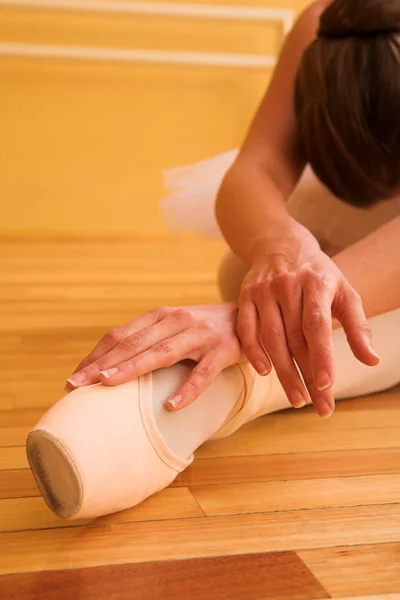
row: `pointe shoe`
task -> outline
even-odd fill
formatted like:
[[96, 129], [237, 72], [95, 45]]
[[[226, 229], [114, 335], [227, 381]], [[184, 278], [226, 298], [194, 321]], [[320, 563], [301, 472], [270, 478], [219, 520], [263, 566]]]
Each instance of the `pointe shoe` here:
[[59, 516], [66, 519], [93, 518], [132, 507], [151, 495], [169, 485], [193, 460], [193, 456], [186, 460], [172, 452], [165, 443], [154, 421], [151, 398], [152, 390], [152, 373], [116, 387], [110, 387], [99, 384], [77, 389], [65, 396], [46, 413], [28, 435], [26, 445], [28, 461], [38, 486], [49, 508]]

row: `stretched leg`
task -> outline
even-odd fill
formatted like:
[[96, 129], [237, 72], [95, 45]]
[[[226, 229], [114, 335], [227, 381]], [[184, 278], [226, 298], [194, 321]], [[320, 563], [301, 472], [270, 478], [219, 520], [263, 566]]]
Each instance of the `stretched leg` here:
[[[290, 406], [274, 370], [267, 378], [260, 377], [249, 363], [233, 366], [223, 371], [197, 402], [182, 411], [170, 413], [164, 409], [164, 403], [170, 394], [186, 377], [191, 366], [183, 362], [166, 369], [162, 369], [117, 387], [108, 387], [100, 384], [78, 389], [66, 396], [48, 411], [29, 435], [27, 442], [27, 454], [34, 475], [45, 500], [53, 511], [66, 518], [84, 518], [95, 517], [133, 506], [170, 484], [193, 460], [193, 451], [205, 441], [228, 436], [244, 424], [262, 415], [286, 408]], [[399, 382], [400, 337], [392, 334], [400, 329], [400, 310], [370, 319], [376, 347], [383, 361], [379, 367], [369, 368], [358, 362], [351, 353], [342, 330], [334, 331], [334, 346], [337, 365], [337, 379], [334, 390], [337, 399], [370, 393], [389, 388]]]
[[[162, 369], [117, 387], [110, 388], [100, 384], [76, 390], [59, 401], [41, 420], [28, 436], [27, 453], [32, 470], [45, 499], [52, 510], [64, 518], [95, 517], [133, 506], [169, 484], [193, 459], [193, 451], [208, 439], [226, 437], [252, 419], [290, 406], [274, 371], [266, 378], [259, 377], [249, 363], [233, 366], [223, 371], [195, 404], [179, 412], [169, 413], [164, 408], [164, 402], [186, 377], [190, 365], [180, 363], [168, 369]], [[334, 392], [337, 399], [370, 393], [389, 388], [399, 382], [400, 331], [400, 310], [373, 318], [370, 322], [376, 347], [383, 364], [372, 369], [360, 364], [352, 354], [341, 329], [333, 333], [337, 375]], [[290, 213], [316, 234], [324, 250], [332, 254], [355, 241], [386, 220], [393, 205], [379, 205], [379, 212], [364, 211], [352, 220], [339, 201], [322, 195], [312, 180], [311, 189], [300, 186], [297, 193], [290, 202]], [[220, 288], [225, 300], [236, 300], [247, 268], [231, 254], [225, 258], [220, 271]], [[361, 228], [355, 232], [353, 223]]]

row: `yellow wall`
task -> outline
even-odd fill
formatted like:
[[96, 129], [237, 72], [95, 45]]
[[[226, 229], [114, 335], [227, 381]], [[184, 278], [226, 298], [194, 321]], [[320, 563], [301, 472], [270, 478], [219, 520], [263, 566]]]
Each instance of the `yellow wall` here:
[[[165, 228], [157, 205], [162, 194], [161, 173], [164, 168], [184, 164], [233, 147], [239, 144], [271, 74], [261, 70], [129, 65], [42, 59], [0, 57], [0, 190], [2, 222], [0, 228], [4, 230], [27, 230], [160, 232]], [[40, 9], [1, 8], [2, 14], [1, 41], [27, 43], [97, 47], [169, 49], [214, 52], [277, 53], [282, 38], [279, 25], [260, 23], [229, 23], [162, 18], [57, 12]], [[254, 5], [300, 10], [307, 2], [303, 0], [258, 0]], [[214, 0], [219, 4], [234, 4], [225, 0]]]

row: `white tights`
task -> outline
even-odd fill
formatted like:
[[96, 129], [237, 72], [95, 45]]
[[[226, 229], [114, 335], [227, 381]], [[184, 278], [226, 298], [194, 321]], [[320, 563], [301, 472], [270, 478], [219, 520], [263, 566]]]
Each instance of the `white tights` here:
[[[164, 409], [164, 404], [167, 399], [186, 379], [191, 367], [184, 364], [178, 364], [167, 369], [161, 369], [153, 373], [153, 409], [157, 425], [168, 446], [176, 453], [186, 459], [205, 441], [218, 434], [221, 426], [235, 407], [244, 385], [243, 376], [238, 367], [234, 366], [224, 370], [195, 403], [182, 411], [169, 412]], [[400, 382], [400, 309], [389, 313], [375, 317], [369, 320], [372, 329], [374, 345], [382, 361], [381, 365], [374, 367], [368, 367], [359, 362], [352, 353], [342, 329], [333, 332], [337, 376], [333, 391], [337, 400], [368, 394], [390, 388]], [[251, 369], [252, 375], [256, 384], [251, 401], [257, 409], [255, 415], [259, 416], [291, 407], [274, 370], [264, 379]], [[229, 434], [239, 427], [229, 428]], [[229, 435], [226, 430], [223, 435]]]

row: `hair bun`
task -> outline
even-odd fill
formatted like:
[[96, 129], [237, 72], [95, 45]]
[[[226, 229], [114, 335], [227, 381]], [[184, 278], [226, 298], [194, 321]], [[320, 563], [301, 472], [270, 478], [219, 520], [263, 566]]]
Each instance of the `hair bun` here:
[[318, 37], [323, 38], [337, 38], [388, 35], [395, 33], [400, 33], [400, 0], [334, 0], [328, 7], [321, 16], [320, 25], [318, 32]]

